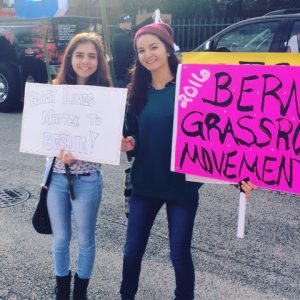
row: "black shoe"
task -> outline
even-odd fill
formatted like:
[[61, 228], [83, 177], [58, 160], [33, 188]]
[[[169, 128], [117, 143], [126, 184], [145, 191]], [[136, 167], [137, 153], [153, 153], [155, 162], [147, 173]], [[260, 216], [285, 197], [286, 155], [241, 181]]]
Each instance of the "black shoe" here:
[[87, 288], [89, 283], [89, 279], [83, 279], [79, 278], [79, 277], [76, 272], [75, 277], [74, 287], [73, 294], [73, 299], [76, 300], [87, 300]]
[[56, 298], [54, 299], [59, 300], [69, 300], [70, 298], [70, 292], [71, 274], [71, 270], [67, 276], [56, 276], [56, 288], [55, 290]]

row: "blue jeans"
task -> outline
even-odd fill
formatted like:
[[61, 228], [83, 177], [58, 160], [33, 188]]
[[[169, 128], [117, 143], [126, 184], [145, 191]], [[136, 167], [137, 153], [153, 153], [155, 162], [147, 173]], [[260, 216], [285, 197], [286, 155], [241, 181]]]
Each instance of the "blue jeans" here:
[[50, 220], [53, 233], [52, 236], [52, 251], [55, 273], [58, 276], [65, 276], [69, 274], [70, 264], [70, 243], [72, 234], [71, 213], [73, 213], [73, 217], [75, 222], [77, 246], [77, 273], [80, 278], [85, 279], [89, 279], [91, 275], [95, 258], [95, 231], [98, 211], [102, 193], [102, 175], [99, 171], [92, 173], [88, 176], [71, 175], [75, 196], [75, 200], [71, 200], [69, 193], [67, 178], [64, 174], [53, 173], [48, 192], [48, 198], [47, 202]]
[[194, 298], [194, 290], [195, 278], [194, 269], [191, 252], [191, 243], [195, 217], [198, 205], [198, 193], [194, 199], [184, 199], [181, 201], [166, 201], [158, 199], [154, 199], [133, 195], [130, 200], [130, 209], [127, 232], [127, 237], [124, 249], [122, 281], [120, 291], [123, 300], [133, 300], [137, 291], [142, 259], [144, 254], [153, 223], [161, 207], [166, 204], [169, 234], [170, 257], [175, 271], [176, 284], [175, 295], [176, 300], [182, 299], [187, 300]]

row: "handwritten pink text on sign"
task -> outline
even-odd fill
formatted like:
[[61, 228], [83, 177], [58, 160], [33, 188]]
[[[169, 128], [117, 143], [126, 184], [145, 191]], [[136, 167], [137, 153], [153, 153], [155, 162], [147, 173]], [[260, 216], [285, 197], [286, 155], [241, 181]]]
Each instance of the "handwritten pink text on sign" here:
[[179, 90], [176, 101], [177, 117], [176, 138], [174, 168], [176, 172], [184, 173], [233, 182], [238, 182], [248, 176], [257, 186], [293, 193], [300, 194], [300, 68], [287, 66], [261, 66], [205, 65], [194, 64], [190, 65], [182, 65], [179, 81]]

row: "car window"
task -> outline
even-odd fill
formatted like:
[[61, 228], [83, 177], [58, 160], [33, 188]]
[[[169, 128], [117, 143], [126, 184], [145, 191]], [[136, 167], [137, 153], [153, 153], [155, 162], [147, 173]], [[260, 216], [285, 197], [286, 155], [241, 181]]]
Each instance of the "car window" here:
[[294, 22], [294, 23], [290, 39], [289, 40], [287, 43], [287, 52], [295, 53], [299, 53], [300, 51], [300, 21], [299, 21]]
[[222, 51], [239, 52], [269, 52], [276, 31], [279, 25], [279, 22], [274, 21], [270, 22], [265, 22], [249, 24], [236, 28], [222, 35], [217, 42], [216, 46], [216, 50]]

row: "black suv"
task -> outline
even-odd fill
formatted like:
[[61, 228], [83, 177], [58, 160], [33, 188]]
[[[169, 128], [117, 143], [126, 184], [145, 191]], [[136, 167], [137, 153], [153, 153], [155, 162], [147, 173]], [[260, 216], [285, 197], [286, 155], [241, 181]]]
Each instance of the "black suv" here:
[[31, 55], [27, 56], [25, 53], [18, 55], [16, 48], [12, 43], [3, 36], [0, 35], [0, 112], [9, 112], [22, 109], [25, 84], [27, 82], [35, 82], [44, 83], [48, 82], [48, 77], [46, 65], [44, 61], [38, 59]]
[[241, 21], [230, 26], [221, 31], [192, 51], [195, 52], [202, 51], [247, 52], [287, 52], [300, 53], [300, 10], [283, 10], [271, 12], [263, 16], [249, 19]]

